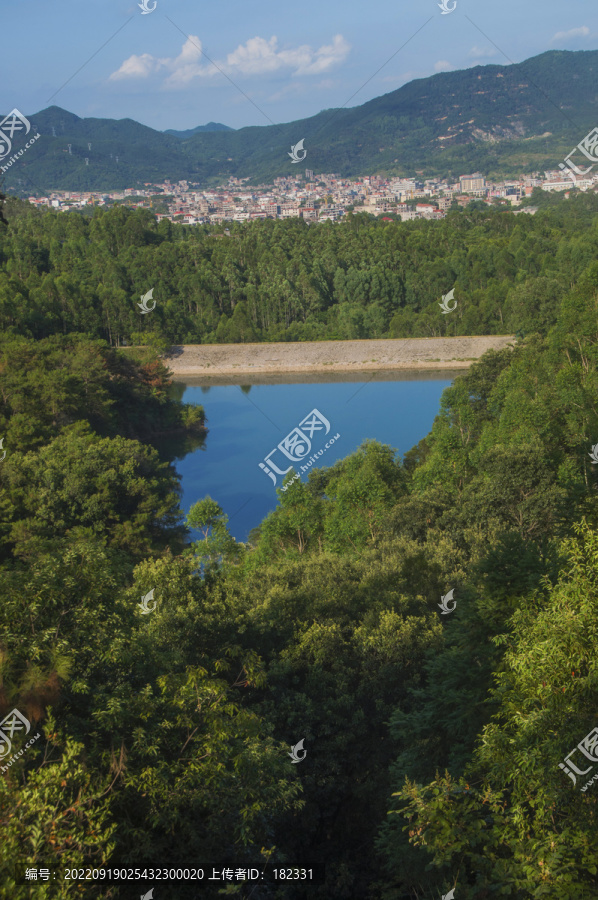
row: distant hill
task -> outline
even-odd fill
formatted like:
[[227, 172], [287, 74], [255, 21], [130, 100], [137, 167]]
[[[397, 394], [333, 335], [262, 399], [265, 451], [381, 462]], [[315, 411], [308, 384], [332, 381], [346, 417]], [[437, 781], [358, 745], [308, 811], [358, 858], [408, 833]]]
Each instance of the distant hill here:
[[[159, 132], [131, 120], [83, 119], [54, 106], [28, 117], [42, 136], [5, 174], [6, 188], [22, 194], [51, 189], [105, 190], [141, 186], [144, 182], [183, 179], [206, 185], [231, 176], [249, 177], [253, 183], [269, 181], [278, 175], [302, 172], [306, 166], [318, 172], [336, 172], [346, 176], [371, 173], [451, 177], [477, 170], [496, 176], [556, 167], [598, 120], [598, 51], [549, 51], [517, 65], [486, 65], [415, 80], [396, 90], [351, 109], [325, 110], [312, 117], [285, 124], [210, 131], [191, 128], [191, 134]], [[291, 146], [303, 138], [307, 152], [305, 166], [293, 164], [288, 156]]]
[[195, 127], [195, 128], [182, 131], [178, 131], [173, 129], [168, 129], [161, 133], [173, 135], [179, 138], [187, 138], [197, 133], [202, 132], [232, 131], [235, 130], [223, 124], [211, 122], [207, 124]]

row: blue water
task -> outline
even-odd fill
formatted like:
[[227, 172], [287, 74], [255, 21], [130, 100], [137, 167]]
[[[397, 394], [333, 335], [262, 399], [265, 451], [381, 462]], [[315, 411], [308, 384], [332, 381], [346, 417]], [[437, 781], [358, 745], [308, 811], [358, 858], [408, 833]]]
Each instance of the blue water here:
[[[312, 435], [312, 448], [303, 461], [294, 463], [277, 449], [271, 460], [281, 471], [292, 465], [296, 472], [335, 435], [341, 435], [311, 466], [328, 466], [352, 453], [367, 439], [375, 439], [404, 454], [429, 432], [439, 409], [442, 391], [451, 384], [455, 373], [439, 372], [414, 375], [379, 373], [370, 381], [348, 376], [317, 382], [252, 384], [249, 390], [231, 384], [204, 386], [190, 378], [185, 379], [184, 402], [204, 405], [209, 430], [204, 447], [175, 462], [181, 478], [183, 493], [181, 505], [185, 512], [196, 502], [208, 495], [218, 502], [229, 518], [229, 530], [238, 541], [246, 541], [251, 529], [258, 525], [278, 503], [275, 485], [258, 465], [315, 408], [330, 422], [330, 432], [324, 435], [327, 425], [323, 422], [319, 430], [307, 429]], [[282, 486], [283, 476], [277, 475], [277, 487]], [[308, 471], [300, 479], [307, 481]]]

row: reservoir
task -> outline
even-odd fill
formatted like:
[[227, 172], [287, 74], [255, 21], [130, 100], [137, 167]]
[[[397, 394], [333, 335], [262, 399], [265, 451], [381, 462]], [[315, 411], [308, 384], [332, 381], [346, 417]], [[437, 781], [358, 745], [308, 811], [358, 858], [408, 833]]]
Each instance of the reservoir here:
[[209, 433], [200, 447], [173, 461], [181, 480], [182, 493], [181, 506], [186, 513], [193, 504], [208, 495], [220, 505], [229, 518], [228, 529], [238, 541], [246, 541], [249, 534], [278, 503], [276, 488], [282, 486], [284, 471], [291, 466], [306, 483], [310, 469], [329, 466], [354, 452], [368, 438], [389, 445], [403, 455], [428, 434], [439, 411], [442, 392], [459, 373], [455, 371], [400, 372], [396, 371], [350, 374], [237, 376], [238, 384], [231, 378], [178, 376], [175, 386], [176, 396], [185, 402], [204, 405]]

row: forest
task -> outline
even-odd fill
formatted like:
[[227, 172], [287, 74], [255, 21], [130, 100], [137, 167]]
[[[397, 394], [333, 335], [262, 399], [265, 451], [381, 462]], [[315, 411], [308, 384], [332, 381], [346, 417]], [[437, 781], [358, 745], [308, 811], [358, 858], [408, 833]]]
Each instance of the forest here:
[[[417, 337], [545, 332], [567, 294], [583, 274], [598, 249], [592, 224], [598, 209], [597, 195], [577, 194], [565, 203], [538, 190], [538, 211], [533, 215], [477, 206], [451, 211], [442, 221], [387, 222], [364, 213], [349, 215], [346, 222], [311, 225], [301, 219], [269, 220], [231, 224], [227, 234], [222, 226], [185, 226], [157, 220], [149, 210], [95, 209], [91, 217], [56, 211], [37, 211], [17, 199], [7, 202], [5, 216], [10, 224], [0, 235], [0, 331], [37, 339], [57, 334], [83, 333], [108, 342], [112, 346], [148, 344], [158, 350], [176, 344]], [[453, 315], [442, 315], [438, 303], [453, 288], [458, 305]], [[138, 302], [151, 288], [156, 305], [151, 314], [141, 315]]]
[[[129, 898], [136, 885], [23, 882], [25, 868], [137, 867], [260, 868], [265, 880], [252, 888], [223, 880], [160, 885], [154, 896], [291, 900], [438, 900], [455, 888], [454, 900], [598, 899], [597, 787], [579, 777], [575, 785], [559, 765], [598, 725], [598, 473], [591, 452], [598, 439], [598, 197], [554, 198], [533, 216], [497, 210], [460, 210], [440, 222], [382, 223], [357, 214], [339, 226], [267, 221], [231, 229], [230, 237], [155, 221], [144, 212], [38, 213], [7, 199], [0, 227], [0, 431], [6, 456], [0, 464], [0, 719], [17, 707], [42, 736], [0, 776], [0, 896], [13, 898]], [[446, 389], [431, 432], [404, 456], [371, 439], [350, 456], [279, 490], [279, 503], [244, 544], [233, 540], [217, 500], [200, 497], [184, 519], [174, 464], [157, 450], [159, 434], [176, 434], [181, 442], [204, 440], [210, 412], [175, 400], [159, 349], [176, 342], [274, 340], [517, 332], [515, 348], [489, 352]], [[313, 866], [314, 884], [272, 881], [273, 869]], [[303, 736], [310, 753], [300, 766], [289, 761], [289, 735]], [[440, 315], [437, 302], [453, 285], [459, 305], [454, 318]], [[134, 303], [153, 286], [157, 307], [141, 318]], [[452, 615], [441, 615], [437, 603], [451, 588], [458, 603]], [[123, 342], [148, 345], [145, 361], [119, 349]], [[155, 589], [156, 609], [143, 616], [138, 601]]]

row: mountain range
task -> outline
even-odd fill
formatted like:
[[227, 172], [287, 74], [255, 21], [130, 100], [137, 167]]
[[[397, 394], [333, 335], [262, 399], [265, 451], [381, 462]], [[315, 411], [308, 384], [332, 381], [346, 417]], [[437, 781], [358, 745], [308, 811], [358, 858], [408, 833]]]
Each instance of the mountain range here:
[[456, 178], [460, 174], [479, 170], [491, 177], [514, 176], [522, 172], [555, 168], [594, 125], [598, 116], [598, 51], [549, 51], [518, 64], [478, 66], [411, 81], [400, 88], [356, 107], [324, 110], [311, 117], [279, 125], [251, 126], [236, 130], [214, 123], [184, 131], [157, 131], [130, 119], [81, 118], [54, 105], [28, 117], [41, 138], [5, 172], [5, 189], [24, 195], [55, 190], [110, 190], [141, 186], [147, 182], [187, 180], [208, 187], [233, 175], [248, 178], [252, 184], [270, 182], [275, 177], [304, 171], [289, 159], [291, 147], [303, 139], [306, 152], [305, 166], [317, 172], [335, 172], [345, 176], [369, 174]]
[[219, 123], [210, 122], [208, 124], [195, 127], [195, 128], [182, 131], [178, 131], [173, 129], [167, 129], [162, 133], [170, 134], [183, 139], [190, 137], [195, 134], [201, 132], [230, 131], [235, 130], [226, 125]]

